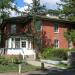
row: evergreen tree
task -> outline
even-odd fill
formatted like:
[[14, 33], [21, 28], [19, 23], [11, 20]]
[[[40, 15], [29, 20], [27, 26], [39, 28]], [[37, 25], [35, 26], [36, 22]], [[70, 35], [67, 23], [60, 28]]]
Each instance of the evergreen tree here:
[[57, 10], [49, 9], [47, 13], [53, 15], [59, 16], [59, 11]]
[[[41, 42], [40, 29], [38, 32], [38, 28], [41, 29], [41, 24], [42, 26], [40, 18], [37, 16], [41, 16], [45, 14], [46, 12], [45, 6], [43, 5], [42, 7], [40, 4], [40, 0], [32, 0], [32, 3], [31, 8], [29, 14], [30, 15], [33, 17], [33, 23], [31, 27], [32, 32], [31, 30], [33, 37], [34, 35], [34, 48], [37, 49], [39, 49], [43, 46], [41, 46]], [[37, 50], [36, 49], [36, 54], [37, 54]]]
[[[67, 19], [73, 21], [75, 21], [75, 0], [59, 0], [62, 2], [59, 4], [57, 4], [61, 7], [59, 8], [60, 10], [62, 15], [63, 14], [64, 14], [66, 18]], [[61, 8], [62, 6], [62, 9], [60, 9]]]

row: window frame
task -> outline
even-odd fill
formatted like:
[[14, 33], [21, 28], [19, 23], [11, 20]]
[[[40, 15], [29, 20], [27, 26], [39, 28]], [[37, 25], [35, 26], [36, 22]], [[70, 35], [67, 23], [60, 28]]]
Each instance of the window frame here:
[[[20, 42], [20, 38], [15, 38], [15, 44], [15, 48], [20, 48]], [[19, 39], [18, 42], [16, 39]], [[17, 43], [16, 44], [16, 42], [17, 42]], [[17, 44], [18, 44], [18, 45], [17, 46]]]
[[59, 24], [58, 23], [54, 23], [54, 33], [59, 33]]
[[59, 48], [59, 40], [58, 39], [54, 39], [54, 48]]

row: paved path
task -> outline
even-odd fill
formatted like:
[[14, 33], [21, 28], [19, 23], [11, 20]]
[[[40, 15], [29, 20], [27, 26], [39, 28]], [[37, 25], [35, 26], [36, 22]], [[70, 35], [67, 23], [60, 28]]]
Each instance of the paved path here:
[[[31, 60], [27, 61], [27, 63], [35, 66], [41, 67], [41, 61], [32, 61], [34, 60], [30, 61]], [[55, 67], [53, 66], [55, 65], [49, 64], [44, 63], [45, 68], [47, 68], [47, 69], [51, 67]]]

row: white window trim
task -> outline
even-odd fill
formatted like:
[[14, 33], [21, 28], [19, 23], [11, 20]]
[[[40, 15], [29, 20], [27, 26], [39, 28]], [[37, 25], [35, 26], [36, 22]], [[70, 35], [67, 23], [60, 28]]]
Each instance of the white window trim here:
[[[59, 40], [57, 39], [54, 40], [58, 40], [58, 47], [53, 47], [55, 48], [59, 48]], [[54, 41], [54, 43], [55, 43], [55, 42]]]

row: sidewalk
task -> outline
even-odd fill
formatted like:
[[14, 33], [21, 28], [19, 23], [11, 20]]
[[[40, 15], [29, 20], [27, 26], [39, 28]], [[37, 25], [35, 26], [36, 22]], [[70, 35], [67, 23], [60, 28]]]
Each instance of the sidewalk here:
[[[37, 61], [31, 60], [33, 61], [29, 60], [25, 62], [27, 62], [27, 63], [32, 65], [35, 66], [41, 67], [41, 61]], [[47, 69], [53, 67], [55, 66], [51, 64], [48, 64], [44, 63], [45, 68]]]

